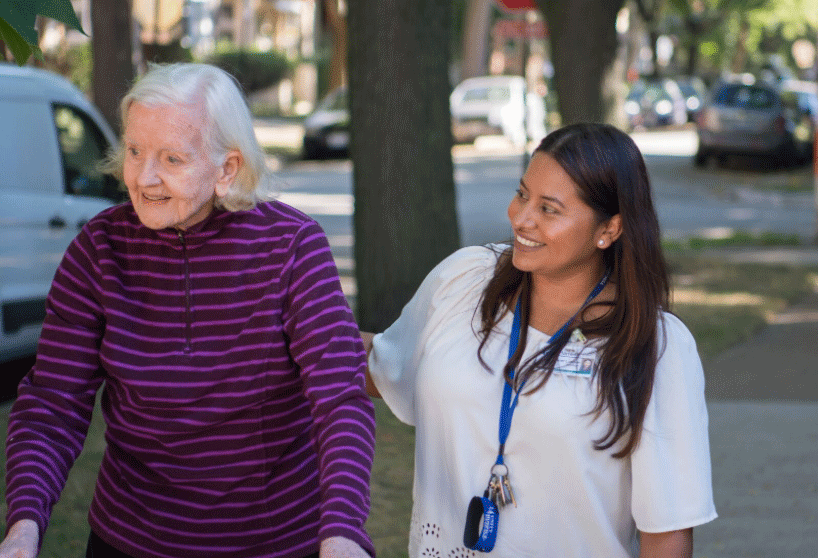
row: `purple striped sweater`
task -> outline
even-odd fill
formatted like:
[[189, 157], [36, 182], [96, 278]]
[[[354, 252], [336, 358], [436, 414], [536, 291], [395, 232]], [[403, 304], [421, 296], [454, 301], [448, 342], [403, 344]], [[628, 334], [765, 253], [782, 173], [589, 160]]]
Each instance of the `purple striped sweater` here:
[[83, 446], [98, 389], [105, 382], [102, 400], [107, 445], [89, 514], [90, 527], [106, 542], [135, 557], [301, 557], [317, 551], [322, 538], [338, 535], [352, 539], [374, 555], [372, 543], [363, 527], [369, 511], [369, 482], [374, 449], [374, 409], [364, 390], [365, 354], [354, 319], [344, 297], [326, 237], [316, 222], [289, 206], [274, 201], [243, 212], [218, 211], [182, 235], [170, 229], [154, 231], [142, 226], [129, 203], [109, 209], [90, 221], [68, 249], [53, 282], [35, 365], [22, 383], [10, 417], [7, 447], [7, 525], [25, 518], [36, 520], [42, 534], [71, 467]]

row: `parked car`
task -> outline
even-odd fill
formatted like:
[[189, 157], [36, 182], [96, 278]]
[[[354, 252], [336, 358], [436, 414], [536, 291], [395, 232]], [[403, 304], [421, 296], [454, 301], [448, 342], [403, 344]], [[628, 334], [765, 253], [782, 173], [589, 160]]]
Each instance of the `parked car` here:
[[698, 165], [704, 165], [710, 156], [722, 160], [729, 154], [743, 154], [767, 156], [784, 165], [803, 164], [812, 157], [818, 111], [818, 89], [814, 83], [789, 80], [778, 83], [757, 83], [746, 80], [724, 82], [715, 87], [711, 98], [697, 118], [699, 145], [694, 161]]
[[696, 76], [682, 76], [676, 78], [676, 82], [685, 99], [687, 114], [689, 122], [695, 122], [695, 117], [701, 109], [707, 97], [707, 88], [703, 80]]
[[347, 88], [343, 86], [328, 93], [318, 104], [314, 110], [304, 121], [303, 157], [307, 159], [318, 159], [333, 156], [348, 156], [349, 150], [349, 117]]
[[636, 81], [632, 87], [625, 101], [624, 108], [629, 125], [632, 129], [685, 124], [687, 120], [687, 108], [685, 98], [677, 83], [673, 80], [668, 78], [659, 79], [641, 79]]
[[[546, 107], [544, 97], [534, 92], [526, 91], [525, 80], [519, 76], [488, 76], [466, 79], [454, 89], [450, 96], [450, 107], [452, 118], [452, 131], [455, 142], [462, 143], [470, 142], [482, 135], [504, 135], [516, 145], [524, 145], [527, 139], [538, 140], [545, 136]], [[308, 159], [318, 159], [335, 156], [348, 156], [349, 146], [349, 124], [348, 95], [346, 87], [340, 87], [327, 94], [304, 121], [303, 158]]]
[[96, 166], [116, 140], [115, 135], [99, 112], [76, 87], [58, 75], [39, 69], [0, 63], [0, 210], [0, 352], [0, 363], [34, 354], [45, 311], [45, 301], [53, 276], [67, 246], [86, 222], [99, 212], [125, 197], [116, 180], [99, 172]]
[[455, 142], [462, 143], [470, 142], [482, 135], [503, 135], [516, 145], [521, 146], [525, 144], [527, 139], [540, 140], [546, 134], [545, 125], [546, 111], [545, 102], [542, 96], [533, 91], [527, 91], [526, 82], [521, 76], [485, 76], [466, 79], [454, 88], [450, 96], [450, 103], [452, 122], [452, 131]]

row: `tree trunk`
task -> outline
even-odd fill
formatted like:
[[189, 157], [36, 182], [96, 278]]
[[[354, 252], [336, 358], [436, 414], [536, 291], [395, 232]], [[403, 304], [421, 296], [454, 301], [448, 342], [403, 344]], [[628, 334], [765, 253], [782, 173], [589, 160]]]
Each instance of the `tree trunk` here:
[[488, 34], [493, 0], [467, 0], [465, 26], [463, 37], [463, 62], [461, 80], [474, 77], [488, 74]]
[[325, 13], [332, 36], [332, 49], [329, 72], [328, 89], [331, 91], [347, 83], [347, 79], [348, 38], [346, 17], [339, 10], [339, 0], [324, 0]]
[[652, 71], [650, 76], [658, 79], [660, 72], [657, 48], [658, 39], [660, 35], [657, 26], [664, 3], [663, 0], [636, 0], [637, 10], [647, 29], [650, 42]]
[[234, 0], [233, 5], [233, 29], [234, 43], [239, 47], [245, 49], [252, 48], [256, 33], [256, 13], [258, 5], [257, 0]]
[[569, 2], [560, 2], [553, 0], [537, 0], [549, 27], [555, 87], [557, 94], [559, 110], [563, 124], [587, 121], [616, 123], [617, 90], [613, 85], [620, 76], [613, 76], [616, 70], [614, 66], [618, 48], [618, 38], [615, 26], [616, 17], [625, 0], [573, 0]]
[[120, 132], [119, 104], [132, 83], [134, 76], [131, 41], [132, 36], [130, 2], [121, 0], [94, 0], [91, 4], [93, 69], [92, 84], [93, 100], [115, 132]]
[[733, 73], [738, 74], [744, 72], [746, 69], [748, 56], [747, 43], [750, 27], [745, 15], [742, 13], [739, 26], [740, 27], [730, 66]]
[[380, 331], [393, 322], [430, 269], [460, 246], [451, 153], [452, 141], [450, 122], [448, 65], [450, 60], [451, 0], [357, 0], [348, 4], [348, 24], [350, 33], [349, 70], [351, 120], [351, 148], [355, 201], [354, 226], [358, 321], [363, 330]]

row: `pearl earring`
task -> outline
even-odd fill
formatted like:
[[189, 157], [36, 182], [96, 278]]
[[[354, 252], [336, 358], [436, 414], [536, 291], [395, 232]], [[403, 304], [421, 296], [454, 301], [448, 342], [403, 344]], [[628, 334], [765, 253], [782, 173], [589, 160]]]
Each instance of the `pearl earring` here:
[[600, 239], [598, 242], [598, 244], [600, 247], [604, 246], [605, 242], [604, 239]]

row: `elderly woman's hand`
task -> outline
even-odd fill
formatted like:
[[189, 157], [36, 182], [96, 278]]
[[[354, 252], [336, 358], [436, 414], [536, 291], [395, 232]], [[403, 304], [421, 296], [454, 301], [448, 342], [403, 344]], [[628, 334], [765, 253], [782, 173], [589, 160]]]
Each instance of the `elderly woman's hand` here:
[[336, 536], [321, 541], [320, 550], [320, 558], [369, 558], [369, 554], [353, 541], [344, 537]]
[[0, 558], [36, 558], [37, 550], [39, 539], [39, 532], [37, 524], [31, 520], [26, 519], [16, 522], [11, 528], [7, 536], [0, 546]]

